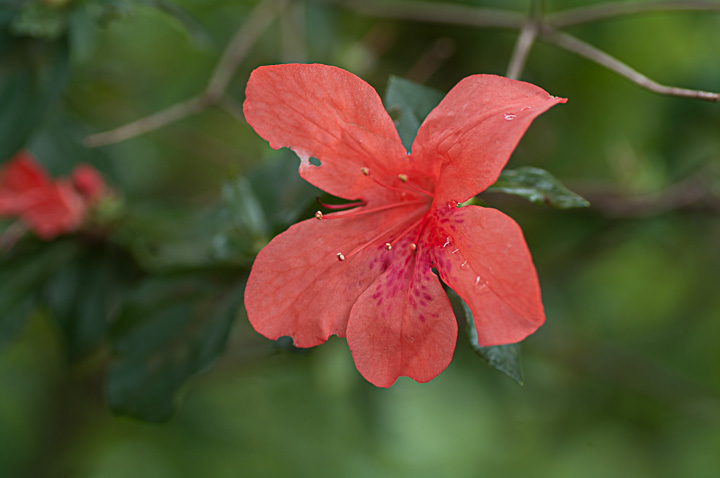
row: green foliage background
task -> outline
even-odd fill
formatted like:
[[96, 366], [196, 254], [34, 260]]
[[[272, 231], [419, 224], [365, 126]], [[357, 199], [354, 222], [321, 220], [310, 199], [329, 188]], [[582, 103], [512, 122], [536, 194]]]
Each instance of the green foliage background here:
[[[589, 209], [560, 211], [491, 191], [480, 199], [513, 215], [523, 228], [539, 272], [548, 322], [523, 344], [524, 386], [519, 386], [478, 359], [461, 332], [453, 364], [435, 380], [422, 386], [404, 378], [389, 390], [373, 388], [358, 375], [342, 338], [306, 352], [270, 343], [252, 330], [239, 308], [243, 282], [255, 253], [275, 234], [312, 213], [315, 191], [297, 179], [292, 153], [271, 150], [245, 123], [216, 107], [153, 132], [113, 145], [89, 150], [81, 141], [86, 135], [118, 127], [202, 92], [223, 48], [257, 2], [234, 0], [131, 1], [127, 0], [0, 1], [0, 85], [0, 149], [4, 157], [23, 143], [55, 174], [66, 174], [80, 160], [96, 165], [123, 196], [125, 214], [112, 239], [123, 248], [79, 246], [72, 238], [45, 245], [28, 242], [0, 267], [0, 305], [11, 312], [2, 317], [0, 363], [0, 477], [235, 477], [239, 476], [456, 477], [716, 477], [720, 466], [720, 225], [720, 105], [655, 95], [588, 61], [543, 43], [534, 44], [522, 78], [570, 100], [537, 119], [511, 159], [510, 167], [534, 166], [548, 171], [593, 203]], [[227, 92], [240, 105], [248, 75], [258, 65], [292, 61], [329, 63], [354, 71], [383, 93], [391, 75], [409, 78], [445, 92], [463, 77], [477, 73], [504, 74], [518, 32], [374, 18], [322, 2], [295, 1], [248, 52]], [[663, 13], [620, 18], [573, 27], [568, 30], [662, 83], [720, 91], [720, 13]], [[118, 293], [129, 303], [111, 324], [77, 325], [115, 302]], [[527, 1], [457, 1], [468, 5], [529, 10]], [[147, 403], [155, 387], [182, 387], [173, 402]], [[66, 261], [84, 265], [52, 282], [53, 267]], [[546, 0], [547, 12], [587, 4], [578, 0]], [[109, 408], [155, 420], [176, 416], [159, 425], [112, 414]], [[22, 302], [32, 291], [51, 305], [35, 310]], [[438, 44], [449, 55], [444, 59], [421, 63]], [[678, 189], [698, 196], [686, 205]], [[35, 281], [51, 277], [52, 288]], [[17, 317], [33, 310], [26, 324]]]

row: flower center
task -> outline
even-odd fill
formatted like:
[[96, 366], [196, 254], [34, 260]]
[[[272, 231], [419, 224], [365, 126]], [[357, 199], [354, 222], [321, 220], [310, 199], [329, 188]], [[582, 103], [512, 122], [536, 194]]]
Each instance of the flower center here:
[[[434, 195], [412, 181], [407, 174], [398, 174], [395, 180], [388, 182], [379, 179], [373, 176], [368, 167], [363, 167], [360, 171], [365, 176], [383, 188], [399, 193], [395, 195], [396, 199], [377, 207], [366, 208], [367, 203], [363, 200], [341, 205], [320, 204], [327, 209], [338, 209], [353, 208], [344, 213], [328, 216], [319, 211], [314, 216], [319, 220], [334, 220], [381, 213], [398, 208], [417, 206], [412, 212], [399, 221], [394, 223], [369, 240], [356, 247], [348, 253], [338, 252], [336, 255], [339, 261], [343, 261], [355, 255], [370, 246], [383, 244], [384, 248], [389, 251], [405, 236], [416, 230], [415, 238], [408, 246], [412, 251], [416, 250], [420, 235], [427, 219], [427, 214]], [[428, 207], [420, 207], [424, 204]]]

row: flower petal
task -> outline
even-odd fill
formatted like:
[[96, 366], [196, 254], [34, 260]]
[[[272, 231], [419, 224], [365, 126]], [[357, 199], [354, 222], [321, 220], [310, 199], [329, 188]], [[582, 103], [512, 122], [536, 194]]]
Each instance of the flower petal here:
[[370, 382], [379, 387], [389, 387], [401, 376], [407, 376], [421, 383], [431, 380], [443, 371], [451, 361], [457, 337], [457, 324], [448, 299], [437, 277], [432, 272], [428, 258], [419, 251], [418, 258], [410, 252], [408, 240], [398, 248], [409, 252], [404, 258], [395, 256], [391, 265], [360, 297], [352, 310], [347, 329], [347, 340], [358, 371]]
[[[406, 207], [385, 212], [338, 219], [343, 213], [326, 215], [324, 220], [310, 219], [294, 225], [285, 232], [275, 237], [257, 256], [247, 283], [245, 294], [245, 305], [249, 319], [255, 330], [273, 340], [283, 336], [292, 336], [297, 347], [312, 347], [325, 341], [333, 334], [344, 337], [351, 309], [358, 298], [388, 266], [391, 252], [384, 249], [382, 241], [369, 242], [381, 231], [402, 221], [408, 212]], [[369, 246], [352, 255], [352, 251], [369, 243]], [[346, 255], [345, 261], [338, 261], [338, 252]]]
[[515, 221], [497, 210], [475, 206], [439, 210], [436, 222], [433, 256], [440, 277], [467, 303], [474, 317], [479, 345], [486, 346], [514, 343], [523, 339], [543, 324], [544, 314], [536, 272], [521, 230]]
[[77, 230], [82, 224], [87, 214], [87, 205], [83, 198], [68, 181], [59, 181], [44, 188], [37, 190], [33, 202], [21, 213], [20, 218], [40, 239], [51, 240], [59, 235]]
[[23, 151], [18, 153], [5, 165], [0, 173], [0, 215], [19, 215], [29, 207], [37, 200], [38, 192], [52, 187], [51, 181], [42, 167], [32, 157], [28, 152]]
[[[355, 75], [335, 67], [316, 64], [289, 64], [260, 67], [254, 70], [248, 82], [244, 107], [245, 118], [258, 134], [268, 141], [272, 148], [290, 147], [301, 158], [300, 175], [310, 183], [334, 195], [345, 198], [370, 200], [374, 194], [387, 195], [387, 190], [378, 187], [361, 173], [361, 168], [387, 170], [394, 159], [406, 157], [406, 153], [392, 121], [384, 109], [381, 100], [373, 88]], [[310, 163], [310, 156], [322, 162], [318, 167]]]
[[531, 84], [492, 75], [474, 75], [461, 80], [428, 116], [420, 127], [412, 148], [412, 159], [418, 163], [417, 167], [438, 178], [435, 192], [437, 204], [443, 204], [451, 201], [462, 202], [482, 191], [495, 182], [517, 144], [533, 119], [557, 103], [565, 103], [565, 99], [554, 97], [538, 87]]

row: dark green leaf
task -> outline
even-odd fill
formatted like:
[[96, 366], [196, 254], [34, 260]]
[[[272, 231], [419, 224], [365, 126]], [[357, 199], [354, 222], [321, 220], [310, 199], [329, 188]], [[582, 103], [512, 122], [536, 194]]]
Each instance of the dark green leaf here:
[[63, 242], [59, 243], [32, 244], [28, 247], [18, 244], [12, 252], [0, 253], [0, 347], [5, 345], [14, 338], [15, 334], [21, 329], [29, 315], [38, 305], [38, 293], [48, 276], [72, 258], [75, 252], [72, 243]]
[[224, 349], [230, 328], [241, 302], [243, 289], [238, 280], [230, 284], [197, 275], [192, 277], [168, 278], [155, 278], [144, 283], [126, 304], [112, 331], [112, 339], [117, 358], [111, 366], [107, 376], [106, 387], [107, 400], [115, 413], [132, 416], [148, 421], [158, 422], [169, 419], [175, 411], [175, 394], [190, 376], [209, 366]]
[[580, 196], [574, 193], [562, 185], [559, 181], [546, 171], [532, 167], [521, 167], [513, 170], [504, 170], [495, 184], [489, 187], [486, 191], [497, 191], [519, 196], [537, 204], [546, 204], [559, 209], [565, 209], [589, 206], [589, 202]]
[[390, 76], [384, 99], [385, 106], [394, 120], [403, 144], [409, 152], [420, 124], [433, 108], [437, 106], [444, 96], [442, 92], [398, 77]]
[[0, 103], [2, 110], [0, 117], [0, 162], [5, 161], [25, 145], [32, 134], [42, 121], [47, 111], [59, 98], [64, 86], [68, 71], [68, 48], [65, 40], [51, 42], [27, 37], [15, 37], [6, 32], [0, 32]]
[[81, 359], [95, 348], [106, 336], [109, 326], [114, 320], [119, 311], [124, 294], [135, 272], [132, 261], [122, 252], [109, 246], [88, 246], [76, 256], [73, 261], [57, 271], [48, 278], [43, 291], [44, 300], [52, 315], [59, 323], [65, 334], [68, 358], [72, 361]]
[[225, 227], [217, 234], [213, 240], [216, 255], [222, 259], [253, 258], [262, 247], [276, 234], [284, 230], [306, 213], [312, 213], [311, 206], [317, 208], [315, 199], [324, 193], [301, 178], [298, 173], [298, 161], [293, 152], [283, 151], [263, 163], [246, 177], [239, 177], [228, 180], [223, 186], [223, 197], [225, 204], [223, 214]]
[[523, 384], [523, 375], [520, 357], [520, 344], [512, 344], [496, 346], [483, 347], [478, 344], [477, 332], [474, 323], [472, 313], [464, 301], [461, 302], [466, 315], [467, 324], [467, 328], [470, 344], [474, 351], [483, 358], [493, 367], [511, 378], [521, 385]]

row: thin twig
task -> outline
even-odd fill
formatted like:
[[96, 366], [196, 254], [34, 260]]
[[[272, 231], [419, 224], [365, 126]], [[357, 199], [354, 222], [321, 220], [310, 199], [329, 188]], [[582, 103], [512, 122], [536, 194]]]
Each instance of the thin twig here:
[[97, 147], [117, 143], [128, 139], [160, 128], [181, 119], [204, 111], [211, 103], [207, 96], [198, 96], [172, 106], [158, 112], [117, 128], [104, 132], [91, 135], [84, 138], [83, 142], [86, 147]]
[[651, 217], [675, 211], [703, 211], [715, 214], [720, 213], [720, 194], [713, 190], [706, 177], [698, 175], [669, 186], [663, 190], [652, 194], [632, 195], [622, 192], [611, 186], [573, 185], [572, 189], [590, 201], [592, 209], [598, 210], [607, 217], [620, 218], [634, 218]]
[[545, 27], [540, 30], [540, 38], [549, 43], [574, 53], [598, 64], [628, 79], [637, 85], [659, 94], [690, 98], [695, 98], [713, 102], [720, 100], [720, 93], [666, 86], [658, 83], [633, 69], [624, 63], [599, 49], [571, 35]]
[[529, 53], [532, 46], [537, 36], [538, 30], [538, 23], [533, 20], [526, 22], [521, 31], [515, 46], [506, 74], [507, 77], [513, 79], [518, 79], [521, 75]]
[[377, 17], [426, 22], [493, 28], [500, 28], [521, 29], [525, 21], [525, 16], [519, 13], [501, 9], [483, 8], [453, 4], [406, 1], [356, 0], [324, 0], [318, 3], [329, 3], [351, 9], [362, 15]]
[[206, 92], [212, 99], [218, 99], [223, 95], [240, 62], [244, 59], [250, 48], [287, 4], [289, 0], [262, 0], [251, 13], [228, 45], [220, 61], [216, 67], [209, 82]]
[[424, 83], [452, 56], [455, 51], [455, 44], [453, 40], [447, 37], [443, 37], [436, 40], [425, 53], [423, 53], [417, 61], [413, 65], [406, 74], [406, 78], [417, 83]]
[[637, 14], [679, 11], [720, 11], [720, 3], [716, 2], [688, 1], [660, 1], [651, 3], [609, 3], [571, 9], [554, 14], [547, 19], [546, 24], [554, 29], [560, 29], [584, 23]]
[[[227, 111], [231, 111], [227, 101], [223, 99], [225, 92], [237, 68], [252, 46], [279, 13], [289, 0], [262, 0], [254, 9], [240, 27], [225, 49], [209, 80], [205, 90], [201, 94], [173, 105], [165, 109], [122, 126], [108, 131], [87, 136], [83, 141], [86, 147], [97, 147], [116, 143], [152, 131], [189, 116], [200, 113], [210, 106], [219, 104]], [[232, 110], [231, 114], [238, 116], [237, 111]]]

